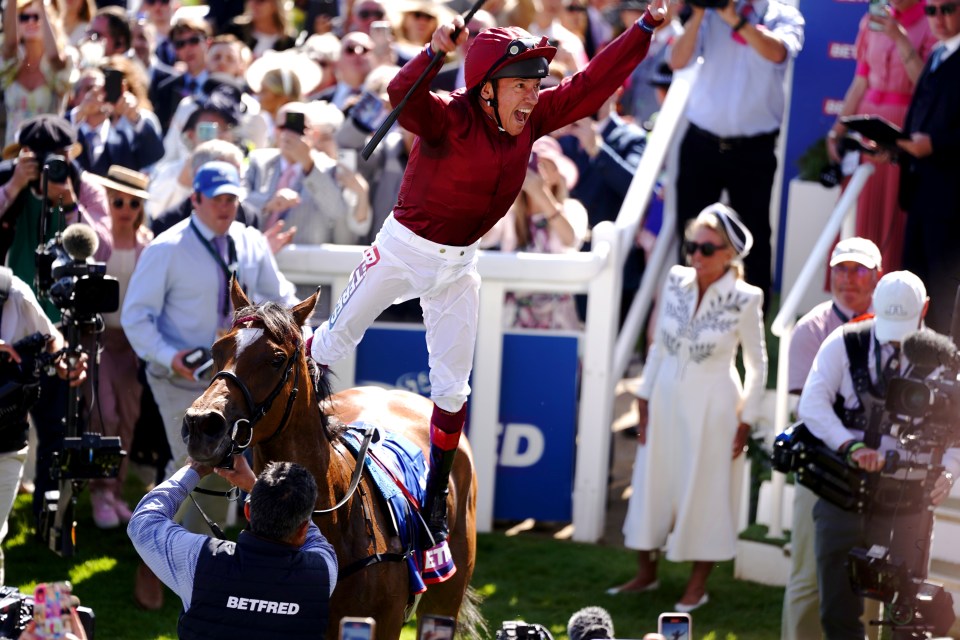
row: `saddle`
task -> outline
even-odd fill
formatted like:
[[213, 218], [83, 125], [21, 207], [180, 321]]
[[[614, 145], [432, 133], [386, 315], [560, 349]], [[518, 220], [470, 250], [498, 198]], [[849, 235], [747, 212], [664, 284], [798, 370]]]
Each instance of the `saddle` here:
[[[341, 570], [341, 576], [382, 560], [404, 560], [409, 568], [409, 582], [411, 594], [423, 594], [429, 585], [446, 581], [455, 574], [456, 568], [445, 544], [439, 554], [433, 547], [433, 540], [420, 513], [426, 490], [427, 462], [422, 450], [415, 444], [400, 434], [380, 430], [380, 438], [373, 439], [376, 444], [370, 446], [363, 462], [390, 516], [391, 533], [400, 538], [403, 554], [377, 554]], [[355, 426], [351, 425], [339, 436], [344, 445], [356, 456], [363, 438], [364, 429], [377, 428], [364, 422]]]

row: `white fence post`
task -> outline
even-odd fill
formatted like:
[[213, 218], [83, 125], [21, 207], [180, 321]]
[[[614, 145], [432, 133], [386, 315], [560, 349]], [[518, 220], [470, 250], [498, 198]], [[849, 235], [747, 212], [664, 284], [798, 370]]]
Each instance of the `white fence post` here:
[[573, 502], [574, 540], [592, 543], [599, 540], [604, 531], [607, 495], [607, 484], [614, 389], [616, 382], [612, 375], [613, 349], [617, 334], [618, 309], [622, 285], [622, 272], [616, 226], [609, 222], [601, 222], [592, 230], [592, 250], [605, 258], [605, 268], [589, 283], [586, 330], [584, 340]]

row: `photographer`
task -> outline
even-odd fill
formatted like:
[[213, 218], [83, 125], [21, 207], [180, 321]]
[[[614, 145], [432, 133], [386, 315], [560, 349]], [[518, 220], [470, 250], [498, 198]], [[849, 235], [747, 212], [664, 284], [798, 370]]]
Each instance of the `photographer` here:
[[693, 11], [683, 34], [674, 42], [669, 65], [675, 70], [685, 67], [702, 55], [704, 60], [697, 82], [692, 87], [686, 114], [690, 124], [682, 142], [677, 180], [677, 231], [682, 238], [686, 223], [705, 207], [719, 200], [724, 189], [728, 192], [730, 206], [739, 213], [757, 241], [745, 262], [747, 281], [763, 289], [765, 310], [771, 298], [770, 198], [777, 165], [775, 150], [785, 106], [784, 81], [789, 59], [799, 55], [804, 39], [804, 19], [797, 9], [780, 0], [687, 0]]
[[[8, 531], [7, 523], [17, 492], [27, 452], [27, 408], [37, 397], [39, 371], [32, 367], [43, 348], [49, 353], [55, 353], [64, 347], [64, 340], [56, 327], [44, 313], [30, 287], [16, 276], [11, 276], [8, 292], [0, 310], [0, 524], [0, 543]], [[65, 358], [59, 358], [56, 375], [76, 387], [85, 380], [86, 358], [82, 356], [76, 367], [69, 368]], [[34, 343], [35, 353], [29, 353], [30, 346], [20, 342], [20, 352], [16, 347], [19, 341], [38, 333], [48, 338], [45, 345]], [[4, 584], [3, 553], [0, 549], [0, 584]]]
[[[256, 478], [242, 455], [234, 456], [234, 469], [214, 469], [188, 459], [186, 465], [141, 500], [126, 530], [136, 549], [150, 569], [183, 600], [183, 609], [178, 626], [179, 638], [225, 639], [274, 637], [293, 638], [323, 638], [329, 615], [329, 598], [336, 584], [338, 568], [335, 551], [311, 519], [317, 495], [316, 480], [306, 468], [291, 462], [272, 462]], [[243, 510], [250, 524], [235, 543], [188, 532], [172, 520], [174, 515], [201, 479], [214, 472], [250, 494]]]
[[[928, 377], [935, 372], [920, 372], [921, 366], [907, 362], [900, 354], [900, 346], [906, 336], [919, 330], [929, 302], [923, 283], [911, 272], [900, 271], [887, 274], [876, 285], [873, 297], [874, 319], [848, 324], [834, 331], [822, 344], [804, 386], [799, 405], [799, 415], [811, 433], [844, 458], [850, 466], [875, 475], [884, 468], [887, 452], [897, 452], [925, 476], [923, 455], [905, 451], [898, 440], [883, 431], [890, 425], [869, 420], [866, 430], [855, 426], [860, 418], [885, 399], [888, 382], [897, 376]], [[889, 548], [893, 558], [904, 563], [914, 578], [926, 576], [929, 535], [926, 509], [910, 514], [870, 507], [863, 513], [844, 510], [821, 497], [814, 506], [815, 544], [820, 590], [820, 618], [826, 638], [863, 638], [864, 629], [860, 619], [864, 603], [852, 585], [846, 567], [849, 552], [856, 547], [870, 548], [875, 543]], [[954, 474], [960, 472], [960, 450], [948, 449], [942, 462], [948, 471], [931, 483], [930, 504], [937, 505], [948, 496]], [[904, 495], [918, 480], [914, 473], [898, 471], [895, 475], [868, 476], [889, 493]], [[915, 637], [896, 630], [893, 637]], [[908, 505], [900, 502], [902, 511], [908, 511]], [[833, 408], [842, 399], [842, 410]]]

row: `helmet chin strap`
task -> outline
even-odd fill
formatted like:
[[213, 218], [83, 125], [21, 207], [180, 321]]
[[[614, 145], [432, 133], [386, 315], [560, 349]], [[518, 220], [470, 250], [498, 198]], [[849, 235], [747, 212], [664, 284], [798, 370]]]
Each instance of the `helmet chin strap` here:
[[499, 112], [497, 96], [497, 84], [496, 80], [490, 81], [493, 93], [493, 98], [486, 100], [486, 104], [492, 108], [494, 113], [496, 123], [500, 132], [505, 132], [505, 128], [503, 127]]

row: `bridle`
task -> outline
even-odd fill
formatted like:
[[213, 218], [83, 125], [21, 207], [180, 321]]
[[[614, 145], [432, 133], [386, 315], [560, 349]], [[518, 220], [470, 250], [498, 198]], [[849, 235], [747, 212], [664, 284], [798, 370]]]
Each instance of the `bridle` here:
[[[261, 403], [256, 404], [248, 387], [233, 371], [220, 370], [212, 378], [210, 385], [222, 378], [230, 381], [241, 391], [247, 408], [248, 418], [240, 418], [235, 421], [230, 432], [231, 449], [230, 456], [242, 453], [249, 448], [253, 438], [255, 426], [270, 410], [274, 402], [286, 385], [292, 371], [293, 373], [293, 386], [290, 391], [281, 421], [273, 433], [260, 442], [265, 444], [277, 437], [287, 426], [294, 402], [298, 394], [299, 368], [295, 366], [303, 344], [299, 340], [296, 347], [287, 358], [283, 375], [269, 395]], [[245, 316], [234, 321], [234, 327], [246, 322], [258, 320], [257, 316]], [[242, 442], [237, 439], [244, 427], [248, 432]]]

